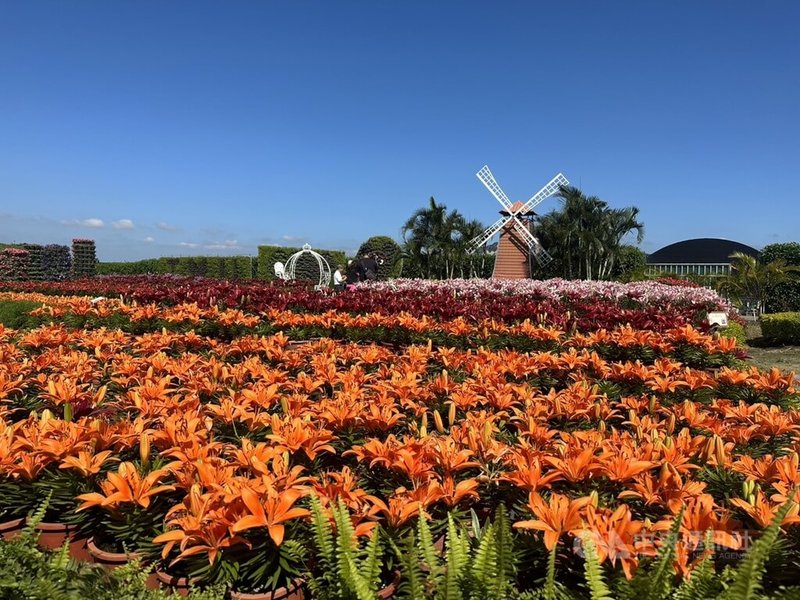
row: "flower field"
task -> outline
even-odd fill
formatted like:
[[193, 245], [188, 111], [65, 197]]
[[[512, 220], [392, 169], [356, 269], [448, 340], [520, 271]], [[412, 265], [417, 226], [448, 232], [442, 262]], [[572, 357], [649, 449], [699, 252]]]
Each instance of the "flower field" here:
[[[135, 550], [164, 569], [254, 593], [321, 576], [311, 548], [324, 555], [312, 524], [312, 511], [331, 516], [343, 505], [356, 537], [381, 539], [372, 578], [383, 586], [399, 571], [402, 596], [414, 578], [396, 552], [418, 528], [421, 514], [435, 539], [450, 525], [508, 519], [516, 561], [502, 598], [539, 590], [551, 559], [564, 587], [580, 590], [584, 560], [580, 540], [589, 534], [597, 559], [609, 576], [628, 580], [663, 547], [677, 518], [679, 543], [670, 559], [675, 574], [689, 576], [714, 545], [716, 569], [735, 563], [793, 495], [800, 481], [798, 392], [793, 374], [749, 368], [734, 340], [708, 333], [702, 322], [706, 312], [727, 307], [709, 290], [653, 284], [551, 282], [434, 284], [404, 281], [368, 285], [334, 296], [256, 283], [200, 282], [175, 278], [100, 278], [82, 281], [8, 285], [0, 300], [40, 302], [27, 328], [0, 330], [0, 522], [23, 518], [40, 499], [50, 496], [46, 521], [65, 521], [105, 550]], [[768, 587], [797, 579], [799, 510], [793, 505], [782, 512], [783, 564], [768, 573]]]

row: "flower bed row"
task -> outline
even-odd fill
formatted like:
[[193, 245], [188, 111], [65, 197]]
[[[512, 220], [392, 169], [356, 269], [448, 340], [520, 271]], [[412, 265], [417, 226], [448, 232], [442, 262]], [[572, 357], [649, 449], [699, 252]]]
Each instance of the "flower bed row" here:
[[[706, 530], [712, 529], [715, 542], [734, 552], [743, 548], [748, 533], [762, 530], [800, 482], [798, 459], [799, 400], [793, 375], [720, 366], [719, 357], [736, 357], [732, 343], [686, 327], [654, 332], [625, 327], [583, 334], [534, 325], [431, 320], [407, 314], [394, 324], [384, 315], [267, 313], [260, 315], [196, 306], [133, 306], [82, 299], [49, 300], [49, 317], [60, 316], [64, 322], [26, 331], [0, 330], [0, 520], [19, 518], [44, 494], [51, 494], [48, 520], [64, 519], [93, 536], [101, 548], [135, 550], [175, 571], [253, 591], [288, 583], [301, 571], [317, 569], [312, 560], [303, 565], [303, 548], [313, 544], [308, 519], [310, 497], [317, 497], [327, 516], [339, 500], [345, 505], [358, 536], [377, 531], [400, 544], [423, 512], [438, 536], [450, 517], [466, 520], [469, 508], [486, 517], [505, 505], [523, 551], [540, 558], [587, 527], [605, 546], [599, 557], [631, 575], [647, 552], [643, 540], [658, 539], [679, 513], [686, 550], [674, 558], [678, 572], [687, 573]], [[328, 339], [298, 345], [290, 336], [304, 327], [375, 330], [392, 326], [426, 335], [516, 335], [547, 342], [546, 352], [423, 344], [392, 348]], [[650, 352], [640, 361], [615, 358], [612, 351], [627, 345]], [[101, 326], [117, 318], [145, 327], [138, 334]], [[797, 509], [785, 515], [786, 545], [795, 544]], [[541, 572], [523, 567], [518, 574], [519, 588], [532, 587]], [[558, 555], [558, 570], [568, 573], [581, 561], [576, 554]], [[672, 354], [679, 344], [693, 348], [691, 365]], [[203, 335], [207, 323], [227, 327], [224, 335]], [[286, 328], [275, 335], [258, 335], [263, 324]], [[161, 323], [185, 324], [186, 330], [161, 330]], [[79, 315], [81, 328], [68, 326]]]
[[253, 313], [274, 309], [316, 313], [330, 311], [364, 314], [372, 313], [387, 314], [407, 313], [413, 316], [447, 320], [462, 317], [470, 321], [492, 319], [506, 323], [532, 319], [542, 323], [566, 329], [573, 327], [586, 331], [628, 323], [637, 328], [658, 330], [688, 324], [702, 327], [707, 313], [714, 310], [729, 310], [728, 305], [713, 291], [703, 288], [684, 288], [653, 282], [622, 284], [610, 282], [567, 282], [559, 280], [481, 284], [476, 280], [419, 283], [364, 284], [339, 294], [320, 293], [301, 285], [277, 285], [256, 281], [226, 281], [168, 276], [138, 276], [134, 277], [104, 277], [64, 282], [2, 282], [0, 290], [120, 297], [127, 302], [166, 304], [196, 303], [201, 307], [237, 308]]

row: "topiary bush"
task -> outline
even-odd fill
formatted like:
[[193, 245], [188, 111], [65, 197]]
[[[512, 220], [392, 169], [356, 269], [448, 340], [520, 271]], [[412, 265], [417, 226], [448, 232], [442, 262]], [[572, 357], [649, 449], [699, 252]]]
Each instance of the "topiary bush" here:
[[368, 255], [376, 254], [379, 262], [377, 277], [379, 279], [386, 279], [398, 277], [400, 273], [401, 266], [400, 261], [402, 250], [395, 240], [387, 236], [373, 236], [366, 240], [360, 247], [357, 253], [358, 258], [364, 257]]
[[784, 312], [782, 313], [764, 314], [760, 317], [760, 321], [763, 337], [782, 343], [791, 344], [800, 344], [800, 312]]

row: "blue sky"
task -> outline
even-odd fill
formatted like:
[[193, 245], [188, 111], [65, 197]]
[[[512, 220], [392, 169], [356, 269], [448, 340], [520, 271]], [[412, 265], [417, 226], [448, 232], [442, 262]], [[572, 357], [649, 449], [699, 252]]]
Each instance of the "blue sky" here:
[[[375, 2], [44, 1], [3, 3], [0, 19], [0, 241], [68, 243], [74, 236], [96, 239], [100, 260], [124, 260], [169, 255], [253, 253], [261, 242], [354, 250], [371, 234], [400, 238], [401, 223], [432, 196], [468, 217], [493, 223], [499, 206], [474, 175], [487, 163], [510, 198], [525, 200], [561, 170], [574, 185], [617, 206], [638, 205], [645, 225], [645, 252], [690, 237], [723, 237], [754, 245], [800, 240], [800, 36], [800, 3], [792, 1], [748, 2]], [[552, 198], [538, 207], [542, 213], [559, 206]]]

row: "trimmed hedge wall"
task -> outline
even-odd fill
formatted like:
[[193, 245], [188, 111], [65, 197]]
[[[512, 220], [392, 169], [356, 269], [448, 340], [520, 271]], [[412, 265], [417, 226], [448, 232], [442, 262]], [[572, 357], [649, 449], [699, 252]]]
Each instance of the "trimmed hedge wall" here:
[[763, 337], [780, 342], [790, 344], [800, 344], [800, 312], [785, 312], [783, 313], [765, 314], [760, 317], [760, 321]]
[[[258, 278], [270, 281], [275, 280], [274, 267], [275, 262], [281, 262], [285, 265], [291, 255], [301, 250], [301, 248], [296, 248], [277, 246], [258, 246]], [[307, 280], [312, 281], [316, 284], [319, 280], [319, 266], [314, 258], [308, 254], [299, 258], [295, 268], [295, 279], [300, 280]], [[346, 256], [343, 251], [315, 249], [313, 249], [327, 260], [332, 274], [338, 264], [346, 265]]]
[[97, 275], [134, 275], [157, 274], [163, 273], [159, 269], [159, 259], [145, 259], [145, 260], [126, 262], [99, 262], [97, 265]]
[[226, 279], [248, 279], [254, 277], [254, 258], [247, 256], [195, 256], [193, 257], [166, 257], [130, 262], [107, 262], [98, 264], [97, 273], [101, 275], [172, 274]]
[[253, 259], [248, 256], [198, 256], [194, 257], [163, 257], [158, 259], [159, 272], [193, 276], [226, 279], [247, 279], [253, 277]]

